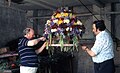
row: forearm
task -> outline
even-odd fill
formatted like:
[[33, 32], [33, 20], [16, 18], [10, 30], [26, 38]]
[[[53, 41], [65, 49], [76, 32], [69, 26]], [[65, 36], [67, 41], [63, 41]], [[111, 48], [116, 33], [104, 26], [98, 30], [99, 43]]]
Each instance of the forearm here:
[[40, 41], [45, 41], [47, 39], [43, 37], [39, 37], [41, 38], [35, 39], [28, 41], [27, 45], [30, 46], [34, 46], [35, 45]]
[[85, 51], [91, 56], [93, 57], [96, 56], [94, 52], [87, 47], [86, 47]]
[[46, 46], [46, 41], [40, 48], [36, 50], [37, 55], [38, 54], [41, 53]]
[[27, 42], [29, 43], [26, 45], [30, 46], [33, 46], [37, 44], [40, 40], [39, 37], [38, 39], [34, 39]]

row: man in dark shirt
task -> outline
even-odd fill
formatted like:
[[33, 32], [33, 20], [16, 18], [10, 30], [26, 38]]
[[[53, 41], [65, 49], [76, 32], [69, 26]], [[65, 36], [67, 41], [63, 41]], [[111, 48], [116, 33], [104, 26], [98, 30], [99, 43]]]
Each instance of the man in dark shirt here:
[[43, 37], [37, 38], [38, 39], [33, 39], [34, 35], [34, 30], [31, 28], [26, 28], [23, 32], [24, 37], [19, 40], [18, 44], [18, 48], [20, 59], [20, 65], [21, 63], [20, 69], [20, 73], [36, 73], [38, 68], [38, 60], [37, 53], [38, 55], [41, 51], [42, 53], [42, 51], [45, 47], [46, 46], [46, 42], [41, 46], [40, 47], [40, 48], [36, 50], [36, 49], [32, 47], [35, 46], [37, 44], [38, 44], [39, 41], [43, 41], [47, 40]]

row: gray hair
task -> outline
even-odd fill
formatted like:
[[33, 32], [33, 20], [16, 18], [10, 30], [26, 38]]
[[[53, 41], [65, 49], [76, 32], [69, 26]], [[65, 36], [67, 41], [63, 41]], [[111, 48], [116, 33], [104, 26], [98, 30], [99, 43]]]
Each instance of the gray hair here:
[[31, 29], [32, 28], [27, 28], [23, 30], [23, 35], [25, 35], [29, 33]]

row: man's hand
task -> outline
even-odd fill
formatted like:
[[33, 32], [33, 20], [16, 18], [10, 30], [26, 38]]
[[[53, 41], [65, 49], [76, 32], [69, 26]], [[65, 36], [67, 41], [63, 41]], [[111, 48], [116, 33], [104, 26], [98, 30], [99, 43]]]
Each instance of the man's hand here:
[[47, 39], [44, 37], [40, 37], [39, 40], [45, 41]]
[[82, 49], [86, 52], [92, 57], [96, 56], [96, 54], [85, 45], [82, 45]]
[[87, 48], [87, 46], [83, 45], [85, 46], [82, 46], [82, 48], [85, 52]]

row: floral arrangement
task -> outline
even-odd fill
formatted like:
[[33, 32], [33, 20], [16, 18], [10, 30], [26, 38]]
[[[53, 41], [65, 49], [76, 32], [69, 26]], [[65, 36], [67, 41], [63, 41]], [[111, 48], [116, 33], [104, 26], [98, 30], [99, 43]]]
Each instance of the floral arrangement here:
[[77, 48], [78, 41], [82, 36], [85, 31], [85, 28], [81, 21], [77, 19], [77, 17], [71, 12], [73, 11], [63, 8], [59, 9], [57, 9], [53, 14], [51, 17], [51, 19], [47, 20], [46, 24], [45, 25], [44, 36], [49, 39], [49, 44], [57, 44], [55, 43], [59, 44], [57, 43], [61, 44], [61, 48], [63, 48], [63, 44], [71, 44], [71, 43], [75, 45]]

